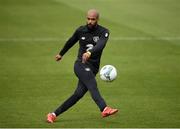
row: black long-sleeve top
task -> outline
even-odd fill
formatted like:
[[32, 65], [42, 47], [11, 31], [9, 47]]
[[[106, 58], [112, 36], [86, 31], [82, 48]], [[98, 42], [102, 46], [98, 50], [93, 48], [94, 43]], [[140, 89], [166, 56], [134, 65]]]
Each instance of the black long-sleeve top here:
[[83, 53], [87, 52], [87, 51], [91, 52], [91, 55], [87, 62], [87, 64], [89, 64], [95, 68], [97, 72], [99, 70], [100, 60], [102, 53], [103, 50], [108, 40], [109, 34], [109, 32], [106, 28], [99, 25], [98, 25], [92, 29], [88, 28], [88, 26], [86, 25], [84, 26], [80, 26], [69, 39], [65, 44], [63, 48], [61, 50], [59, 54], [62, 56], [78, 41], [79, 41], [79, 50], [77, 58], [78, 61], [82, 61], [82, 57]]

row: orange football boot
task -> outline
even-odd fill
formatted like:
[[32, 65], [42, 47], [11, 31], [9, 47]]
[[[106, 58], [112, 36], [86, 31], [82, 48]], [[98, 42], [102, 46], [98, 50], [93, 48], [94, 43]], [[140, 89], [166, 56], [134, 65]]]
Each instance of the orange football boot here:
[[102, 113], [101, 112], [102, 117], [106, 117], [114, 114], [118, 112], [118, 109], [114, 109], [110, 107], [105, 107]]

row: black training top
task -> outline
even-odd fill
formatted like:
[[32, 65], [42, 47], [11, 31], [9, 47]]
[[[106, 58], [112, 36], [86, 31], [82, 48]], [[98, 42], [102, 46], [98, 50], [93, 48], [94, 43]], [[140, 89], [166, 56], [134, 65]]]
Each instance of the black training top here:
[[92, 66], [98, 71], [100, 63], [100, 60], [103, 49], [105, 46], [109, 36], [109, 30], [99, 25], [91, 29], [86, 25], [85, 26], [81, 26], [76, 30], [72, 36], [66, 43], [62, 49], [59, 54], [62, 56], [79, 40], [79, 50], [77, 59], [78, 61], [82, 61], [82, 57], [83, 53], [87, 52], [87, 51], [91, 52], [91, 55], [87, 62], [87, 64], [89, 64]]

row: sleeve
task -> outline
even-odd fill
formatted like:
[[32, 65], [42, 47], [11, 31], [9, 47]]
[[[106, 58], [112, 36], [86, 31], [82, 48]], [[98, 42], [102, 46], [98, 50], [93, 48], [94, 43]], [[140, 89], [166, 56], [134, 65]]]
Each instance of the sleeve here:
[[108, 40], [109, 36], [109, 31], [107, 30], [105, 30], [101, 35], [98, 42], [97, 43], [93, 48], [94, 49], [92, 49], [88, 51], [92, 53], [90, 54], [96, 53], [102, 51], [106, 44]]
[[78, 41], [78, 28], [74, 33], [67, 41], [64, 46], [59, 53], [62, 57], [74, 44]]

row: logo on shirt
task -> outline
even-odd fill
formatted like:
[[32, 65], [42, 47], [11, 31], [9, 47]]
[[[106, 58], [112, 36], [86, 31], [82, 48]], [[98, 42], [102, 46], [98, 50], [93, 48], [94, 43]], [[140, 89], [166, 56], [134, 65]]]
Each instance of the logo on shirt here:
[[86, 51], [88, 51], [92, 49], [93, 49], [94, 45], [92, 44], [87, 44], [86, 47], [87, 47]]
[[89, 72], [90, 70], [91, 69], [87, 67], [86, 69], [85, 67], [85, 71]]
[[99, 36], [94, 36], [93, 39], [93, 41], [97, 43], [99, 39]]
[[81, 37], [82, 40], [85, 40], [85, 37]]
[[105, 33], [105, 37], [107, 38], [109, 34], [107, 33]]

